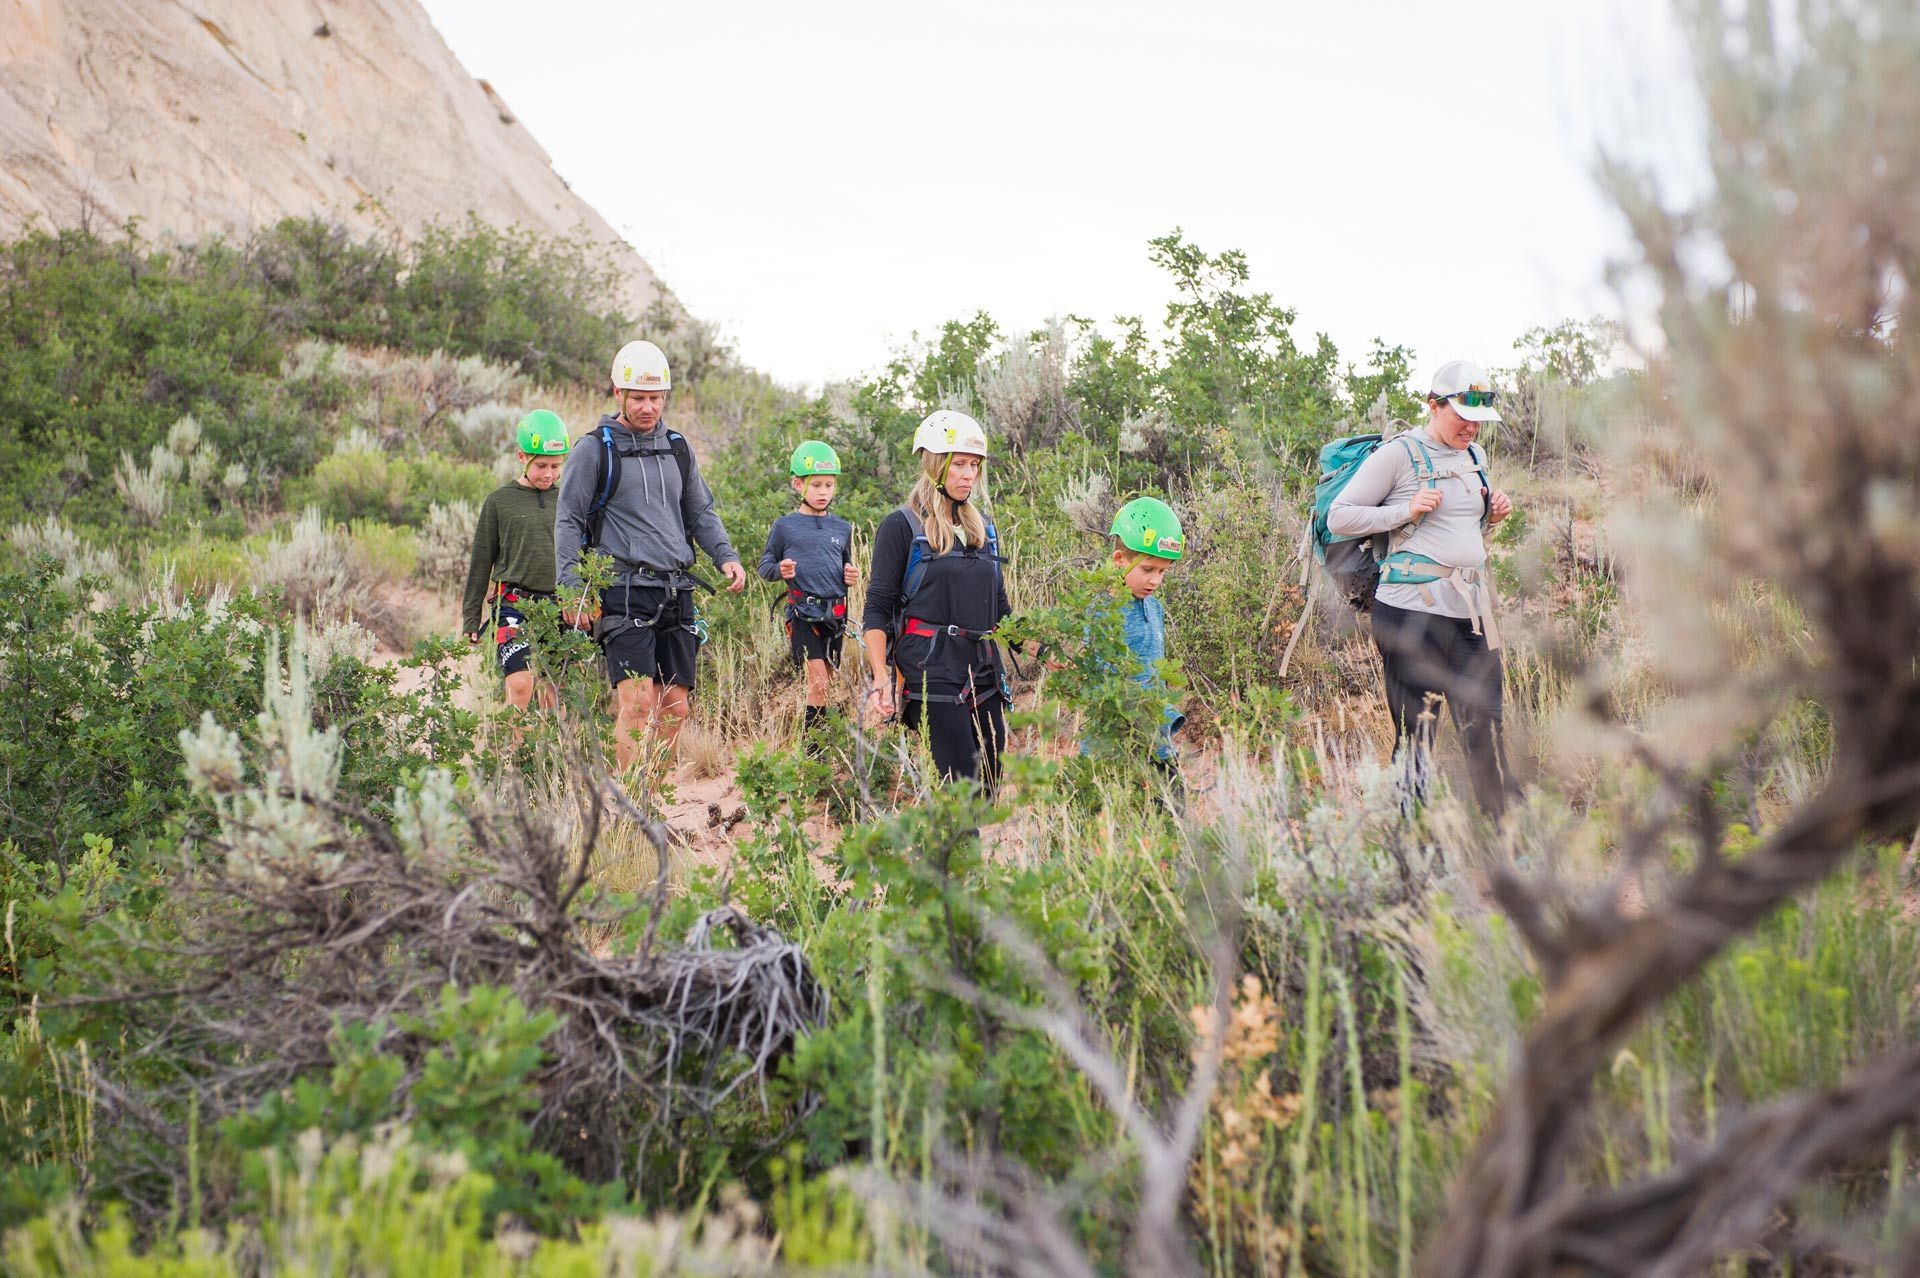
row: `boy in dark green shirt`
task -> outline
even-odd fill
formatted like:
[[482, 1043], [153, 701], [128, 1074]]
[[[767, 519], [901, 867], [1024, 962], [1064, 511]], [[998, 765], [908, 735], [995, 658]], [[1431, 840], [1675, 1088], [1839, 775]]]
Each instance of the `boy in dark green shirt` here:
[[[479, 513], [462, 604], [462, 629], [471, 645], [480, 642], [483, 606], [492, 599], [498, 663], [504, 676], [509, 704], [524, 711], [531, 703], [535, 687], [522, 609], [529, 600], [552, 600], [556, 582], [555, 526], [558, 502], [552, 491], [570, 447], [566, 425], [552, 411], [535, 410], [519, 423], [516, 442], [523, 469], [520, 478], [488, 495]], [[541, 688], [542, 707], [553, 708], [558, 698], [549, 684]]]

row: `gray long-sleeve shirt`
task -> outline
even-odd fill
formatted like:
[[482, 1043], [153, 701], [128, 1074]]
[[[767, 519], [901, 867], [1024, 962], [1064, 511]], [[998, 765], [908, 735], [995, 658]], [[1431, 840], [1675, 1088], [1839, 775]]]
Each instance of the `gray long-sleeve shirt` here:
[[780, 581], [779, 561], [790, 558], [795, 562], [795, 574], [790, 587], [820, 598], [841, 598], [847, 593], [843, 568], [848, 563], [852, 528], [847, 520], [831, 514], [816, 516], [801, 511], [779, 516], [770, 529], [767, 543], [758, 565], [758, 573], [766, 581]]
[[[600, 425], [610, 425], [621, 456], [621, 479], [605, 510], [597, 549], [619, 561], [662, 569], [689, 569], [694, 561], [682, 515], [680, 470], [662, 422], [642, 436], [611, 415], [603, 417]], [[573, 457], [562, 474], [555, 532], [557, 579], [564, 585], [579, 586], [577, 567], [584, 533], [606, 460], [597, 428], [575, 444]], [[695, 491], [689, 505], [693, 538], [718, 566], [739, 560], [714, 509], [714, 497], [693, 459], [687, 476]]]
[[[1487, 557], [1481, 526], [1484, 511], [1481, 474], [1474, 468], [1468, 451], [1445, 448], [1417, 429], [1384, 442], [1361, 466], [1327, 511], [1328, 530], [1339, 536], [1364, 536], [1395, 531], [1410, 521], [1410, 499], [1425, 486], [1411, 458], [1423, 441], [1431, 460], [1442, 502], [1403, 540], [1394, 542], [1394, 549], [1424, 555], [1440, 564], [1458, 567], [1482, 567]], [[1388, 584], [1383, 577], [1375, 597], [1390, 606], [1460, 618], [1474, 615], [1467, 598], [1452, 580], [1443, 579], [1425, 586]]]

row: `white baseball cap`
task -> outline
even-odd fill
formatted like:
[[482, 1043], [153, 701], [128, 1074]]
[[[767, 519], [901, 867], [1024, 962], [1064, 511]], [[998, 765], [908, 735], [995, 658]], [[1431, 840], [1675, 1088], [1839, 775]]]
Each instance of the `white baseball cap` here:
[[[1429, 395], [1434, 398], [1453, 400], [1453, 408], [1464, 419], [1476, 422], [1502, 421], [1501, 416], [1492, 405], [1493, 386], [1490, 377], [1482, 367], [1472, 361], [1454, 360], [1443, 364], [1436, 370], [1430, 383]], [[1486, 393], [1487, 401], [1472, 406], [1453, 397], [1469, 391]]]

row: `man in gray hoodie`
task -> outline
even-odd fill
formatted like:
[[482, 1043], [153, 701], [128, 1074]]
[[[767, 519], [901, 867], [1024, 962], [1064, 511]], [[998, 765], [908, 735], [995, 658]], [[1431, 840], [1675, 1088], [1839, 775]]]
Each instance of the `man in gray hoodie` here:
[[692, 578], [696, 542], [720, 568], [732, 593], [743, 591], [748, 578], [714, 509], [714, 500], [683, 437], [661, 425], [671, 382], [666, 357], [652, 342], [629, 342], [614, 359], [612, 381], [620, 412], [607, 416], [577, 447], [579, 465], [562, 473], [555, 533], [557, 578], [562, 588], [580, 589], [579, 560], [584, 550], [593, 549], [614, 559], [613, 584], [601, 594], [597, 631], [616, 696], [615, 760], [623, 773], [639, 755], [641, 734], [656, 730], [671, 749], [689, 713], [698, 652]]

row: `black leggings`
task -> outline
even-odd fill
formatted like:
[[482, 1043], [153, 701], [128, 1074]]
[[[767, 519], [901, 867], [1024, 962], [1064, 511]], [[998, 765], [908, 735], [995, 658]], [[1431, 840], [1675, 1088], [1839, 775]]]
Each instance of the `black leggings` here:
[[1371, 608], [1373, 631], [1383, 663], [1388, 707], [1396, 728], [1396, 753], [1404, 752], [1418, 792], [1424, 797], [1426, 764], [1432, 750], [1436, 707], [1430, 707], [1430, 697], [1444, 697], [1461, 739], [1476, 800], [1483, 811], [1497, 818], [1504, 810], [1513, 788], [1502, 745], [1502, 665], [1499, 653], [1487, 647], [1484, 634], [1474, 634], [1470, 620], [1399, 608], [1375, 600]]
[[902, 712], [902, 722], [909, 731], [919, 731], [925, 723], [933, 760], [941, 777], [947, 780], [964, 779], [980, 781], [985, 792], [991, 794], [997, 782], [1000, 755], [1007, 737], [1001, 698], [996, 695], [972, 710], [951, 702], [908, 700]]

